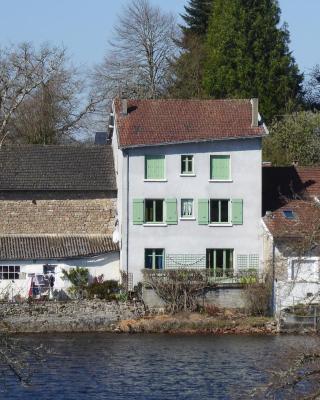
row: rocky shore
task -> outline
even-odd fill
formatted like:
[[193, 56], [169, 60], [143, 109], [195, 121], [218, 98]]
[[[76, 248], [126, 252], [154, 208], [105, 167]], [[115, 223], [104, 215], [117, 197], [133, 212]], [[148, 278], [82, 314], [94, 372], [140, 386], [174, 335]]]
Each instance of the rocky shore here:
[[145, 312], [143, 305], [139, 303], [110, 302], [101, 300], [83, 300], [79, 301], [57, 302], [39, 302], [15, 304], [5, 303], [0, 303], [0, 332], [22, 333], [55, 332], [78, 332], [101, 331], [113, 331], [121, 320], [128, 319], [132, 320], [143, 316]]
[[174, 315], [167, 315], [154, 312], [150, 315], [141, 303], [108, 302], [101, 300], [83, 300], [79, 301], [57, 302], [42, 302], [15, 304], [0, 303], [0, 332], [21, 333], [62, 332], [92, 332], [143, 333], [197, 334], [201, 333], [210, 334], [277, 334], [277, 326], [272, 319], [264, 317], [252, 317], [244, 315], [238, 312], [224, 309], [211, 315], [204, 313], [182, 313]]

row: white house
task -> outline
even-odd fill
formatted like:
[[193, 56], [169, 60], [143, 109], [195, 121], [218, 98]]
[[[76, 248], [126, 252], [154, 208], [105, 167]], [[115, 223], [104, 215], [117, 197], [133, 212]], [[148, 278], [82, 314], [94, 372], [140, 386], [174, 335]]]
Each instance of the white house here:
[[120, 257], [121, 269], [129, 273], [135, 284], [142, 279], [142, 269], [183, 268], [209, 268], [214, 274], [225, 276], [251, 268], [259, 269], [262, 263], [262, 244], [261, 211], [262, 206], [261, 147], [262, 138], [267, 134], [267, 130], [261, 121], [258, 112], [258, 100], [116, 100], [113, 105], [113, 133], [112, 142], [118, 191], [118, 215], [121, 252]]
[[319, 201], [320, 191], [320, 169], [316, 167], [263, 167], [263, 208], [264, 214], [263, 221], [264, 233], [263, 237], [265, 266], [274, 277], [274, 311], [278, 313], [281, 309], [303, 303], [320, 302], [320, 248], [319, 244], [320, 234], [320, 205]]

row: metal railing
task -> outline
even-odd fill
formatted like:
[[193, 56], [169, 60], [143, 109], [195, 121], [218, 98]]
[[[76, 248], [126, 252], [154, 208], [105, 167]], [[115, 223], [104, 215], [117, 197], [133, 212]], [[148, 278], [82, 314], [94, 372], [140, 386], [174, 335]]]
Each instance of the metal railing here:
[[178, 271], [188, 271], [198, 273], [198, 277], [210, 283], [225, 284], [246, 284], [262, 282], [264, 278], [262, 274], [259, 274], [258, 270], [252, 269], [237, 271], [231, 269], [215, 268], [217, 269], [201, 267], [203, 268], [194, 268], [187, 267], [173, 268], [166, 268], [164, 269], [145, 269], [145, 271], [148, 271], [164, 277], [168, 277], [167, 273]]

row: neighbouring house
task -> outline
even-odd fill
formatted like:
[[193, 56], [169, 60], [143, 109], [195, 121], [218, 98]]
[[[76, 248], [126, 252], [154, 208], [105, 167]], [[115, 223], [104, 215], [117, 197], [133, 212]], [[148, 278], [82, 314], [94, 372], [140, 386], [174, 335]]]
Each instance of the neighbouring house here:
[[113, 104], [111, 125], [113, 129], [112, 143], [115, 161], [115, 169], [118, 189], [118, 227], [121, 246], [120, 259], [121, 269], [129, 273], [134, 285], [142, 280], [142, 269], [198, 268], [211, 270], [213, 276], [225, 277], [254, 268], [258, 272], [262, 264], [262, 239], [261, 216], [262, 203], [261, 152], [262, 138], [268, 133], [258, 113], [258, 100], [134, 100], [116, 99]]
[[289, 167], [263, 167], [263, 199], [264, 253], [265, 265], [274, 278], [274, 311], [278, 313], [281, 309], [301, 303], [319, 301], [320, 283], [320, 205], [319, 201], [320, 195], [320, 167], [305, 167], [291, 166]]
[[88, 268], [92, 277], [103, 274], [105, 279], [119, 279], [119, 249], [112, 239], [116, 221], [116, 201], [117, 193], [112, 148], [108, 145], [74, 145], [56, 146], [26, 145], [24, 146], [1, 146], [0, 151], [0, 213], [1, 217], [0, 232], [0, 297], [29, 296], [31, 284], [40, 287], [45, 285], [47, 275], [54, 275], [54, 290], [63, 292], [68, 286], [68, 282], [62, 280], [62, 269], [69, 269], [76, 266]]

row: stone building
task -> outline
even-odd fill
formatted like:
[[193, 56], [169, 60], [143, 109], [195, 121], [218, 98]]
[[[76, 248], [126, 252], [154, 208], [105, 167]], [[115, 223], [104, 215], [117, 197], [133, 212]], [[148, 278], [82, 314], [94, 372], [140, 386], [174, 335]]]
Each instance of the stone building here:
[[55, 278], [55, 289], [59, 291], [66, 287], [66, 282], [61, 279], [62, 275], [61, 270], [76, 266], [88, 267], [91, 276], [104, 275], [104, 279], [119, 279], [119, 246], [113, 242], [112, 237], [115, 227], [117, 190], [116, 185], [112, 150], [109, 145], [93, 145], [55, 146], [27, 145], [10, 147], [4, 146], [0, 149], [0, 213], [1, 217], [0, 230], [0, 296], [13, 296], [18, 293], [23, 297], [28, 296], [32, 280], [42, 286], [46, 274], [53, 274]]

